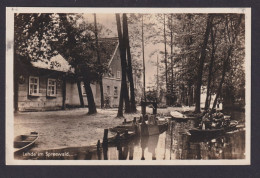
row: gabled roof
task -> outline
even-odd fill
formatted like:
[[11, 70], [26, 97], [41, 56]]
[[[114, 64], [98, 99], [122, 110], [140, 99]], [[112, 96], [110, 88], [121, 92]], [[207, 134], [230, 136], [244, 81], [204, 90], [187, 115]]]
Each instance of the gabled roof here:
[[103, 38], [99, 39], [100, 54], [101, 62], [104, 63], [108, 63], [106, 64], [110, 65], [112, 60], [114, 57], [119, 45], [118, 38], [116, 37], [114, 38]]

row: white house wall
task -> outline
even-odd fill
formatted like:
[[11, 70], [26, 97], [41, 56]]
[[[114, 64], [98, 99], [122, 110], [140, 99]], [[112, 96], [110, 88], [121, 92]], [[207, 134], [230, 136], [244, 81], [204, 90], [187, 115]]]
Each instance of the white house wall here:
[[[67, 82], [66, 85], [66, 105], [75, 106], [80, 106], [80, 101], [78, 91], [77, 83], [75, 82]], [[95, 84], [91, 84], [91, 87], [93, 94], [95, 100], [96, 91], [96, 87]], [[86, 95], [83, 95], [84, 105], [88, 105], [88, 103]]]

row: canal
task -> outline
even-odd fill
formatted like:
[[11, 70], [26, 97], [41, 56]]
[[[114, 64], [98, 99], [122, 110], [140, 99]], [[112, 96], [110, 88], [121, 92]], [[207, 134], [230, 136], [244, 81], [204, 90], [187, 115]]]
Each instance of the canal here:
[[[215, 159], [245, 159], [245, 130], [240, 128], [239, 130], [235, 130], [216, 137], [210, 138], [194, 139], [189, 135], [188, 130], [197, 126], [198, 122], [194, 120], [189, 120], [186, 122], [178, 122], [173, 120], [169, 122], [168, 130], [159, 135], [148, 136], [144, 137], [140, 137], [133, 140], [126, 144], [118, 145], [114, 147], [110, 147], [106, 150], [101, 153], [99, 152], [92, 154], [91, 159], [124, 160], [181, 160], [200, 159], [204, 160]], [[232, 114], [237, 117], [234, 119], [240, 122], [238, 123], [244, 123], [244, 112], [237, 112]]]
[[188, 130], [198, 126], [199, 122], [197, 119], [182, 121], [169, 120], [167, 130], [158, 135], [136, 137], [130, 141], [103, 148], [98, 151], [96, 146], [88, 147], [76, 147], [42, 151], [34, 154], [42, 156], [19, 156], [18, 159], [34, 159], [41, 160], [52, 159], [61, 160], [65, 159], [72, 160], [191, 160], [230, 159], [245, 159], [245, 130], [244, 126], [245, 120], [245, 112], [235, 112], [237, 113], [232, 113], [233, 119], [238, 121], [243, 127], [240, 128], [215, 137], [205, 138], [194, 138], [189, 134]]

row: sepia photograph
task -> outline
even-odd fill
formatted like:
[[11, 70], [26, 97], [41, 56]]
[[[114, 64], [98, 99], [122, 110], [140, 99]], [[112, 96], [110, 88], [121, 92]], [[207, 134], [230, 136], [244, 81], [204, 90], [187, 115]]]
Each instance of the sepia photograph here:
[[67, 165], [250, 165], [251, 81], [251, 8], [245, 8], [94, 8], [43, 8], [7, 7], [6, 12], [6, 80], [6, 111], [6, 163], [10, 165], [44, 165], [48, 164]]

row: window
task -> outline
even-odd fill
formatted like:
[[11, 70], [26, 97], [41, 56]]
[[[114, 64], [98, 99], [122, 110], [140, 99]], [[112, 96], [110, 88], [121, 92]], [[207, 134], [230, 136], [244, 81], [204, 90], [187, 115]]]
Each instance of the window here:
[[56, 79], [48, 79], [47, 92], [47, 96], [56, 96]]
[[115, 97], [118, 96], [118, 87], [114, 87], [114, 95]]
[[39, 94], [39, 77], [35, 77], [31, 76], [29, 78], [29, 95], [36, 96]]
[[120, 78], [120, 71], [117, 71], [117, 78]]
[[110, 95], [110, 86], [107, 86], [107, 95]]

